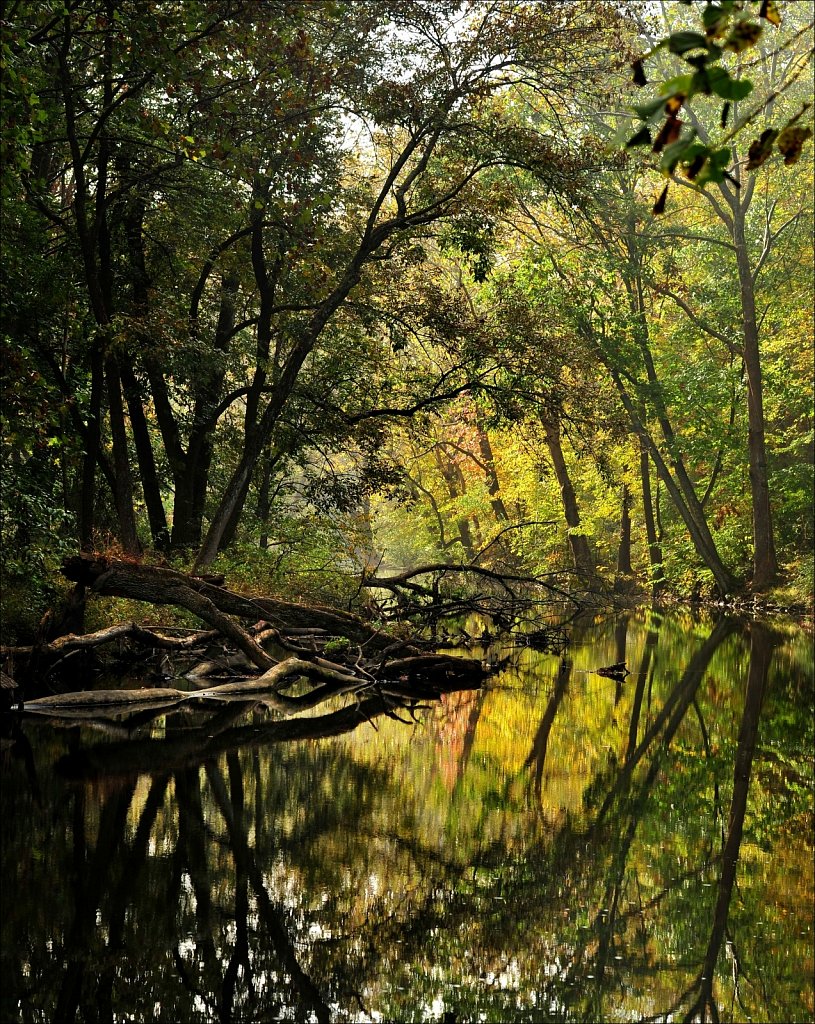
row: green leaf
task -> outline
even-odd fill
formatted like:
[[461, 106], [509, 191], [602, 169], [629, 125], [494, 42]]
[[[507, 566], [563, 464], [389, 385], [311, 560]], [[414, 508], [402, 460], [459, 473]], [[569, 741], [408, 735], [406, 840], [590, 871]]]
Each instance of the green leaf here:
[[683, 155], [683, 163], [691, 161], [695, 159], [700, 155], [708, 156], [710, 152], [710, 148], [704, 144], [698, 141], [689, 144]]
[[636, 112], [641, 119], [646, 120], [650, 120], [655, 119], [657, 115], [661, 112], [664, 107], [665, 101], [664, 95], [651, 100], [644, 104], [634, 105], [632, 109]]
[[708, 38], [719, 34], [724, 28], [728, 19], [728, 14], [720, 5], [714, 4], [709, 4], [702, 13], [702, 19]]
[[692, 90], [694, 75], [687, 74], [674, 77], [665, 81], [660, 87], [660, 91], [663, 96], [668, 96], [680, 93], [687, 96]]
[[660, 162], [660, 169], [663, 173], [668, 174], [672, 173], [680, 161], [684, 158], [692, 143], [696, 133], [691, 132], [686, 136], [677, 140], [666, 147], [662, 155]]
[[626, 142], [625, 148], [630, 148], [641, 145], [651, 144], [652, 140], [651, 133], [647, 126], [643, 126], [639, 131]]
[[730, 151], [726, 146], [719, 149], [711, 151], [708, 161], [702, 172], [696, 180], [697, 184], [701, 186], [709, 182], [721, 182], [727, 177], [726, 168], [731, 156]]
[[747, 97], [753, 91], [753, 83], [746, 79], [734, 79], [725, 68], [717, 67], [707, 71], [708, 83], [714, 93], [723, 99], [731, 101], [738, 101]]
[[681, 55], [691, 50], [701, 48], [707, 49], [707, 38], [698, 32], [690, 31], [680, 31], [670, 35], [668, 39], [668, 47], [670, 52]]

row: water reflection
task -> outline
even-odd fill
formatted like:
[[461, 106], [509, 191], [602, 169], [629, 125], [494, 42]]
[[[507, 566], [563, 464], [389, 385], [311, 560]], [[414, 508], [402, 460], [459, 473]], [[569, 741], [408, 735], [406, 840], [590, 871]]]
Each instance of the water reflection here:
[[[117, 731], [31, 721], [14, 724], [3, 774], [2, 1015], [4, 1021], [279, 1021], [457, 1020], [462, 1021], [812, 1020], [812, 653], [807, 638], [795, 631], [639, 613], [606, 624], [578, 623], [565, 658], [508, 646], [490, 653], [508, 666], [486, 689], [449, 694], [415, 723], [391, 718], [375, 699], [322, 714], [270, 722], [267, 711], [231, 705], [208, 717], [203, 733], [188, 713], [176, 712]], [[595, 669], [625, 661], [632, 673], [623, 679], [600, 676]]]

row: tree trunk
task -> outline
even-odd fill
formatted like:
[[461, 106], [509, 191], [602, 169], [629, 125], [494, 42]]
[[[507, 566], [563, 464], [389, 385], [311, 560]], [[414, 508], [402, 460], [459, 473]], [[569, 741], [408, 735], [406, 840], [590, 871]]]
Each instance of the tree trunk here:
[[544, 428], [546, 441], [555, 475], [560, 488], [566, 522], [568, 527], [568, 540], [575, 567], [578, 571], [590, 574], [595, 574], [594, 561], [586, 535], [582, 532], [578, 504], [562, 449], [560, 438], [560, 425], [558, 415], [552, 411], [541, 415], [541, 422]]
[[674, 475], [684, 499], [688, 513], [695, 521], [698, 532], [711, 550], [715, 551], [715, 543], [709, 528], [703, 505], [698, 496], [694, 485], [687, 471], [663, 397], [662, 385], [658, 378], [650, 346], [650, 339], [646, 315], [641, 276], [638, 271], [631, 285], [632, 311], [637, 318], [637, 339], [648, 379], [650, 400], [653, 405]]
[[101, 449], [101, 409], [103, 385], [103, 361], [98, 341], [93, 344], [91, 355], [91, 381], [90, 404], [87, 423], [87, 437], [82, 465], [79, 518], [79, 535], [81, 550], [92, 550], [94, 546], [96, 483], [96, 469]]
[[278, 449], [268, 451], [263, 464], [260, 485], [258, 489], [257, 504], [257, 515], [261, 530], [259, 541], [259, 546], [264, 550], [270, 547], [269, 527], [272, 505], [282, 483], [283, 477], [273, 490], [273, 483], [275, 479], [275, 470], [284, 458], [286, 453]]
[[[149, 430], [143, 407], [141, 392], [131, 361], [121, 361], [122, 383], [127, 404], [145, 503], [154, 546], [160, 550], [169, 547], [170, 538]], [[145, 202], [142, 196], [136, 195], [127, 204], [122, 219], [129, 254], [133, 313], [136, 318], [147, 317], [149, 303], [149, 282], [144, 249], [143, 228], [145, 212]], [[149, 343], [149, 339], [142, 337], [142, 341]]]
[[629, 486], [624, 483], [622, 490], [622, 500], [620, 534], [617, 563], [617, 573], [622, 575], [629, 576], [633, 575], [631, 559], [631, 518], [630, 514], [631, 496]]
[[778, 566], [775, 548], [768, 475], [763, 404], [763, 386], [753, 278], [745, 235], [744, 212], [740, 206], [734, 211], [733, 233], [741, 296], [744, 364], [748, 383], [747, 397], [748, 419], [748, 450], [752, 503], [754, 557], [752, 586], [755, 591], [766, 590], [778, 578]]
[[642, 490], [643, 510], [651, 571], [652, 599], [657, 600], [665, 584], [661, 547], [659, 543], [651, 489], [650, 472], [650, 462], [648, 450], [642, 438], [639, 438], [641, 486]]
[[272, 502], [272, 482], [274, 470], [280, 457], [278, 454], [268, 453], [263, 466], [260, 486], [258, 490], [257, 507], [257, 514], [261, 529], [259, 545], [264, 550], [268, 549], [269, 543], [268, 524], [269, 524]]
[[[460, 478], [456, 474], [455, 469], [441, 452], [437, 446], [434, 450], [434, 456], [439, 473], [444, 481], [450, 498], [454, 500], [463, 495], [464, 491]], [[475, 558], [477, 553], [469, 521], [464, 516], [457, 518], [457, 526], [462, 547], [468, 560], [471, 561]]]
[[148, 426], [140, 395], [138, 382], [131, 366], [127, 364], [122, 364], [121, 373], [138, 463], [142, 487], [153, 543], [158, 550], [167, 550], [170, 538]]
[[218, 612], [252, 622], [266, 618], [282, 631], [307, 629], [346, 637], [356, 644], [363, 644], [368, 651], [380, 652], [393, 644], [393, 637], [382, 634], [355, 615], [319, 606], [308, 606], [281, 601], [267, 597], [249, 597], [229, 591], [204, 579], [156, 566], [139, 565], [100, 556], [79, 555], [64, 560], [61, 572], [67, 579], [83, 584], [95, 593], [141, 600], [156, 604], [180, 604], [189, 609], [190, 593], [206, 599], [204, 605], [196, 601], [196, 607], [190, 609], [219, 631], [222, 623], [206, 616], [201, 610], [211, 614], [209, 606]]
[[114, 496], [119, 526], [119, 539], [124, 551], [136, 554], [140, 549], [136, 527], [132, 488], [132, 482], [119, 369], [113, 356], [107, 356], [105, 360], [105, 378], [108, 392], [109, 412], [115, 472], [115, 487]]
[[722, 562], [709, 531], [701, 529], [698, 521], [689, 508], [682, 493], [672, 475], [652, 437], [640, 419], [633, 402], [619, 374], [610, 363], [606, 363], [630, 420], [633, 430], [646, 446], [658, 472], [677, 510], [684, 521], [696, 550], [703, 562], [710, 570], [719, 589], [722, 594], [731, 593], [736, 587], [736, 580]]
[[239, 463], [225, 488], [195, 562], [196, 568], [210, 564], [219, 552], [223, 535], [233, 514], [242, 510], [242, 501], [246, 495], [252, 472], [266, 445], [280, 416], [288, 401], [302, 366], [314, 343], [309, 339], [300, 343], [291, 355], [262, 417], [257, 431], [246, 443]]
[[[188, 515], [189, 519], [185, 529], [185, 540], [187, 545], [194, 546], [200, 545], [211, 464], [214, 452], [214, 436], [217, 424], [216, 411], [226, 374], [226, 363], [222, 363], [203, 372], [196, 384], [193, 413], [193, 424], [187, 447], [186, 475], [190, 479], [184, 484], [190, 491]], [[224, 353], [228, 351], [235, 322], [235, 310], [239, 281], [235, 274], [222, 275], [220, 286], [219, 312], [212, 346], [216, 352]]]
[[510, 517], [501, 496], [500, 482], [495, 467], [494, 454], [484, 421], [484, 417], [480, 408], [476, 404], [475, 422], [479, 448], [492, 508], [495, 515], [496, 522], [501, 525], [510, 522]]
[[251, 475], [245, 480], [232, 511], [224, 527], [219, 543], [218, 551], [224, 550], [233, 543], [237, 534], [238, 526], [248, 497], [251, 484]]

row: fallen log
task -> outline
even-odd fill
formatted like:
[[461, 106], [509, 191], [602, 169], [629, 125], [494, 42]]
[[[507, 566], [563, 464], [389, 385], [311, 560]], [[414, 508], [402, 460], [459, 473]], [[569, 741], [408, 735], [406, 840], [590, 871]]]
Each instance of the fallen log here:
[[185, 637], [170, 637], [161, 632], [131, 622], [116, 624], [89, 634], [79, 635], [71, 633], [59, 637], [49, 642], [38, 645], [12, 646], [0, 646], [0, 658], [30, 655], [35, 649], [41, 654], [61, 655], [76, 650], [94, 648], [121, 639], [134, 639], [146, 645], [157, 649], [183, 651], [204, 645], [219, 635], [217, 630], [196, 631]]
[[100, 555], [82, 554], [65, 558], [60, 571], [65, 577], [99, 595], [121, 597], [157, 604], [177, 605], [191, 611], [232, 641], [259, 669], [271, 668], [274, 663], [247, 631], [229, 616], [252, 622], [262, 619], [268, 621], [282, 636], [341, 636], [370, 652], [383, 650], [394, 642], [394, 637], [377, 630], [353, 614], [319, 606], [300, 605], [268, 597], [250, 597], [235, 593], [201, 578], [158, 566], [143, 565]]
[[80, 691], [44, 697], [26, 702], [23, 706], [24, 710], [40, 707], [69, 707], [141, 704], [158, 699], [167, 700], [181, 700], [195, 694], [196, 691], [189, 692], [167, 687], [169, 688], [108, 689]]
[[[166, 688], [114, 691], [79, 690], [23, 704], [30, 713], [51, 714], [60, 706], [79, 716], [82, 708], [113, 709], [118, 716], [146, 702], [196, 702], [252, 699], [252, 695], [277, 693], [297, 679], [308, 679], [315, 689], [306, 698], [312, 707], [333, 688], [333, 692], [358, 693], [370, 686], [390, 685], [431, 695], [443, 688], [479, 686], [486, 671], [479, 661], [422, 651], [427, 643], [416, 637], [411, 640], [378, 630], [351, 613], [235, 594], [219, 584], [221, 580], [202, 579], [160, 566], [151, 566], [114, 558], [82, 554], [64, 560], [62, 573], [86, 593], [119, 597], [161, 605], [175, 605], [193, 612], [212, 629], [194, 631], [180, 638], [129, 621], [86, 635], [70, 635], [7, 652], [21, 658], [28, 653], [28, 666], [34, 683], [72, 654], [121, 640], [155, 651], [207, 648], [204, 661], [191, 671], [198, 676], [226, 665], [250, 678], [191, 692]], [[280, 701], [289, 710], [304, 703], [299, 697]], [[21, 697], [38, 696], [25, 686]], [[212, 650], [217, 641], [222, 650]]]
[[49, 696], [26, 702], [17, 709], [25, 713], [42, 714], [63, 717], [81, 718], [87, 715], [91, 716], [101, 711], [110, 714], [160, 708], [170, 708], [189, 698], [192, 694], [172, 688], [142, 688], [136, 689], [81, 691]]
[[[200, 579], [157, 566], [148, 566], [97, 556], [78, 555], [64, 560], [61, 571], [67, 578], [83, 585], [100, 594], [144, 601], [154, 604], [168, 604], [182, 607], [196, 615], [219, 632], [245, 654], [254, 665], [264, 670], [273, 666], [275, 662], [252, 637], [212, 600], [211, 594], [222, 589]], [[257, 618], [258, 610], [256, 606], [252, 611], [252, 617]]]

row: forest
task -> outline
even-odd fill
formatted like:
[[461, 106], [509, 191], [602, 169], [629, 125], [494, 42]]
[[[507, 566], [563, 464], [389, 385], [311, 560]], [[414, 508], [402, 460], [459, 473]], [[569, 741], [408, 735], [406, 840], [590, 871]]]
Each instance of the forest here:
[[815, 1012], [813, 533], [813, 4], [769, 0], [8, 0], [1, 15], [0, 450], [0, 1019], [15, 1024], [62, 1022], [541, 1024], [813, 1021]]
[[[36, 645], [143, 616], [134, 602], [152, 601], [201, 618], [194, 589], [208, 586], [394, 620], [430, 606], [497, 611], [505, 594], [532, 605], [637, 600], [757, 601], [811, 608], [813, 543], [811, 10], [808, 4], [674, 4], [421, 0], [202, 0], [79, 0], [64, 5], [16, 0], [3, 21], [2, 601], [6, 645]], [[234, 634], [258, 668], [269, 666], [236, 624]], [[111, 599], [87, 609], [87, 587]], [[217, 631], [224, 608], [203, 615]], [[104, 589], [107, 569], [124, 580]]]

